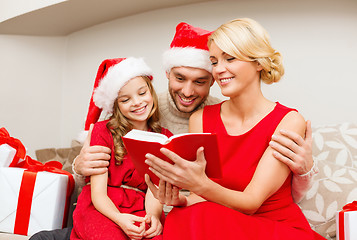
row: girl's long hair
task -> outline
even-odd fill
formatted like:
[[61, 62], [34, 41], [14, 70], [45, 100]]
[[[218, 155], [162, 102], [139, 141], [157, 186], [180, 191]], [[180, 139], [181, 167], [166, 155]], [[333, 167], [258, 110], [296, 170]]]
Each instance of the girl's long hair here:
[[[124, 157], [127, 153], [122, 140], [122, 137], [131, 130], [133, 129], [133, 126], [129, 119], [124, 116], [119, 109], [117, 98], [114, 102], [113, 113], [109, 119], [107, 126], [113, 137], [114, 144], [115, 162], [116, 165], [121, 165]], [[146, 76], [141, 76], [146, 82], [153, 99], [153, 107], [148, 117], [147, 124], [149, 129], [154, 132], [161, 132], [161, 127], [159, 123], [159, 118], [158, 99], [155, 91], [151, 82], [150, 78]]]

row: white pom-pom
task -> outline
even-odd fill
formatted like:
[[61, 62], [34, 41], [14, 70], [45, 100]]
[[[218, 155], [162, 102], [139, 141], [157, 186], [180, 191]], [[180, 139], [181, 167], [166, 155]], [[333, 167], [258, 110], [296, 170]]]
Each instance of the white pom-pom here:
[[88, 131], [81, 131], [78, 135], [76, 139], [76, 140], [82, 144], [84, 144], [84, 142], [86, 139], [88, 135]]

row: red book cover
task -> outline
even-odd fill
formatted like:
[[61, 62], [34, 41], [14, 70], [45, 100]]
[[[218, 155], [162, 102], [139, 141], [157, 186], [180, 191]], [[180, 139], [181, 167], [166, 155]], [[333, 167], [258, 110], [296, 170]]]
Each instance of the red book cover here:
[[145, 162], [146, 158], [145, 155], [149, 153], [158, 157], [168, 162], [172, 163], [173, 162], [160, 152], [161, 147], [169, 149], [184, 159], [192, 161], [196, 160], [197, 153], [197, 149], [202, 146], [204, 149], [205, 158], [207, 162], [206, 171], [207, 176], [213, 179], [218, 179], [222, 177], [217, 138], [215, 134], [207, 133], [189, 133], [174, 135], [169, 138], [163, 134], [145, 131], [137, 130], [134, 129], [129, 132], [122, 138], [126, 149], [133, 163], [139, 174], [143, 176], [147, 173], [154, 184], [158, 185], [159, 181], [158, 177], [148, 169], [149, 167]]

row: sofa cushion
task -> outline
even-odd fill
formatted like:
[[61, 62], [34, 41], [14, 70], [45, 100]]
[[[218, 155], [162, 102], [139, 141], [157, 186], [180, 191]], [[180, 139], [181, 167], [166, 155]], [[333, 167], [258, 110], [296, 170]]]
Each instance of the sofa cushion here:
[[313, 129], [313, 156], [319, 169], [319, 173], [315, 177], [311, 188], [307, 193], [305, 197], [299, 204], [303, 212], [313, 228], [320, 234], [328, 239], [335, 238], [336, 232], [335, 215], [337, 211], [341, 210], [344, 205], [357, 199], [357, 124], [346, 123], [341, 124], [317, 127]]
[[73, 140], [70, 148], [49, 148], [36, 150], [35, 152], [37, 160], [43, 163], [47, 162], [48, 161], [53, 161], [53, 160], [61, 162], [63, 166], [62, 169], [67, 171], [73, 174], [72, 169], [72, 164], [74, 159], [79, 153], [82, 147], [79, 142]]

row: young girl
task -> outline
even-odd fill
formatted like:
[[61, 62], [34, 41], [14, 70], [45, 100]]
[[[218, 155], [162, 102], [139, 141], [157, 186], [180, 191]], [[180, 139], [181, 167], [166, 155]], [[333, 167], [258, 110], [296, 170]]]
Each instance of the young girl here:
[[[197, 161], [188, 162], [166, 149], [161, 150], [176, 164], [170, 165], [154, 156], [147, 155], [147, 162], [155, 174], [162, 179], [158, 190], [149, 180], [147, 182], [154, 195], [166, 203], [182, 207], [173, 209], [167, 216], [164, 231], [164, 239], [174, 240], [183, 239], [201, 240], [232, 239], [261, 239], [278, 240], [282, 239], [297, 240], [301, 239], [308, 240], [321, 238], [314, 234], [300, 209], [293, 201], [291, 193], [291, 171], [287, 166], [274, 158], [272, 149], [269, 145], [272, 135], [278, 135], [281, 129], [293, 131], [303, 137], [305, 130], [305, 121], [297, 111], [265, 98], [261, 90], [261, 81], [268, 84], [279, 81], [284, 72], [280, 53], [271, 47], [268, 34], [258, 23], [250, 19], [236, 19], [220, 26], [210, 37], [208, 43], [213, 76], [221, 89], [222, 94], [230, 99], [220, 104], [205, 107], [191, 115], [190, 122], [190, 132], [212, 132], [217, 134], [222, 168], [222, 178], [214, 182], [206, 176], [204, 169], [206, 164], [202, 149], [197, 150]], [[193, 193], [188, 198], [178, 193], [177, 187], [188, 189]]]
[[132, 129], [138, 129], [147, 131], [160, 132], [168, 136], [172, 135], [168, 130], [161, 128], [158, 122], [159, 117], [157, 97], [151, 82], [151, 71], [142, 59], [132, 58], [105, 60], [99, 68], [95, 84], [95, 90], [92, 98], [95, 105], [91, 104], [86, 123], [97, 121], [102, 109], [111, 115], [108, 120], [95, 123], [91, 135], [91, 145], [105, 146], [111, 149], [111, 158], [107, 173], [90, 176], [90, 182], [83, 189], [78, 199], [77, 205], [73, 215], [73, 229], [71, 239], [99, 240], [111, 239], [144, 239], [148, 238], [161, 239], [162, 225], [160, 221], [162, 216], [162, 206], [158, 200], [153, 197], [144, 180], [136, 171], [129, 157], [126, 153], [122, 140], [122, 136]]

